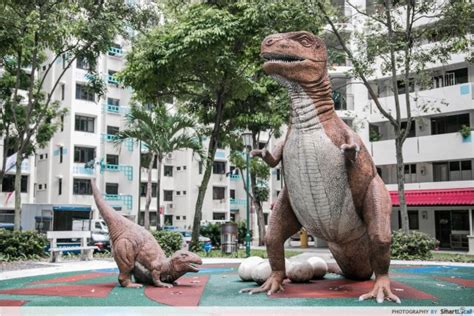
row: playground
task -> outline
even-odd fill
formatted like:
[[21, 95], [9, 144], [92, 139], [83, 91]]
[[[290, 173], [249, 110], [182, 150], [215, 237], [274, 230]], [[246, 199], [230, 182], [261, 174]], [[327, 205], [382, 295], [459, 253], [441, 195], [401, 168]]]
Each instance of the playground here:
[[[304, 284], [287, 283], [284, 292], [272, 296], [240, 294], [238, 290], [257, 285], [252, 282], [246, 283], [241, 281], [237, 273], [239, 259], [210, 259], [205, 259], [199, 273], [187, 274], [179, 280], [179, 284], [170, 289], [148, 286], [138, 289], [121, 288], [117, 282], [118, 271], [113, 261], [100, 261], [69, 263], [61, 263], [52, 267], [13, 271], [0, 273], [0, 307], [23, 306], [65, 307], [106, 306], [141, 306], [145, 307], [160, 306], [232, 306], [249, 307], [253, 306], [322, 307], [336, 306], [349, 307], [381, 306], [374, 301], [358, 301], [358, 297], [371, 289], [372, 281], [360, 282], [349, 281], [336, 274], [327, 274], [324, 279]], [[474, 265], [470, 264], [393, 262], [391, 266], [392, 289], [402, 300], [401, 306], [435, 307], [440, 306], [472, 306], [474, 295]], [[382, 306], [397, 307], [395, 303], [385, 302]]]

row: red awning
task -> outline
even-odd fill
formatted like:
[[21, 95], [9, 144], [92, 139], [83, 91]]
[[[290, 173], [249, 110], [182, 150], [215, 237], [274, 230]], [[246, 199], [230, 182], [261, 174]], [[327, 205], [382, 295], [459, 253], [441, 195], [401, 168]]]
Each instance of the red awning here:
[[[409, 190], [405, 191], [407, 206], [429, 206], [438, 205], [442, 206], [455, 205], [474, 205], [474, 188], [463, 188], [461, 189], [444, 189], [422, 190]], [[398, 191], [390, 191], [390, 194], [393, 206], [399, 206], [399, 198]]]

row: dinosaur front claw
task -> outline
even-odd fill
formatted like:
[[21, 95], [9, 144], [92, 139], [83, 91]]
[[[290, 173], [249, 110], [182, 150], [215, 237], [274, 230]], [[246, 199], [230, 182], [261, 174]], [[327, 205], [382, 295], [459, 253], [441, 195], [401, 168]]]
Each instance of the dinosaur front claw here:
[[275, 293], [282, 292], [284, 289], [282, 285], [284, 278], [284, 272], [276, 271], [278, 272], [272, 272], [271, 276], [259, 287], [255, 288], [247, 288], [240, 290], [240, 293], [249, 293], [249, 295], [251, 295], [266, 292], [269, 296]]
[[359, 297], [359, 301], [363, 301], [369, 299], [375, 298], [378, 303], [383, 303], [385, 299], [396, 303], [401, 305], [401, 300], [397, 296], [393, 294], [390, 288], [390, 281], [387, 275], [377, 277], [372, 291], [362, 295]]

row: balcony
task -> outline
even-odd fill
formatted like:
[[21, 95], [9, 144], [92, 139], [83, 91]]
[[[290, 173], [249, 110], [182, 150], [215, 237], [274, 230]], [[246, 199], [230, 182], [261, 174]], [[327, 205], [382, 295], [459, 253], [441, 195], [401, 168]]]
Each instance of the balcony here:
[[[109, 142], [113, 143], [118, 142], [118, 138], [117, 135], [111, 134], [102, 134], [102, 142]], [[129, 138], [123, 141], [122, 144], [126, 144], [125, 145], [130, 152], [132, 152], [134, 149], [134, 140]]]
[[108, 55], [110, 56], [117, 57], [122, 57], [123, 55], [123, 50], [122, 48], [114, 47], [110, 47], [108, 51]]
[[[471, 136], [465, 139], [458, 133], [453, 133], [434, 135], [407, 138], [403, 147], [404, 163], [413, 163], [431, 161], [444, 161], [451, 160], [472, 159], [474, 156], [474, 144], [470, 141], [474, 132], [471, 132]], [[396, 164], [395, 140], [387, 140], [385, 141], [370, 142], [370, 150], [376, 165], [387, 165]]]
[[73, 166], [72, 171], [74, 175], [94, 175], [94, 172], [95, 170], [91, 168], [85, 168], [85, 164], [83, 163], [74, 163]]
[[106, 80], [108, 84], [110, 84], [119, 85], [119, 81], [116, 79], [115, 75], [110, 75], [110, 74], [106, 76]]
[[[438, 110], [445, 112], [454, 112], [459, 111], [472, 110], [474, 94], [474, 84], [470, 82], [461, 84], [426, 90], [414, 92], [410, 94], [411, 98], [412, 116], [420, 116], [438, 114]], [[395, 113], [395, 103], [393, 95], [379, 98], [381, 104], [388, 112]], [[370, 122], [376, 122], [387, 121], [379, 112], [376, 107], [375, 103], [371, 100], [371, 114], [369, 118]], [[400, 107], [402, 118], [406, 118], [406, 109], [405, 94], [399, 95], [400, 103]], [[428, 111], [423, 111], [423, 107], [429, 106]]]
[[219, 149], [217, 149], [215, 155], [215, 159], [225, 159], [226, 157], [226, 155], [225, 150]]
[[230, 201], [230, 205], [233, 206], [245, 206], [247, 203], [246, 199], [232, 199], [231, 197]]
[[129, 113], [130, 112], [130, 108], [125, 106], [121, 106], [110, 104], [104, 104], [103, 107], [104, 111], [108, 113], [115, 114], [121, 114], [125, 115]]
[[230, 175], [230, 180], [233, 181], [240, 181], [241, 179], [241, 178], [240, 174], [236, 175]]
[[133, 167], [129, 165], [122, 165], [110, 164], [104, 163], [102, 160], [100, 167], [100, 172], [103, 173], [106, 171], [109, 172], [121, 172], [126, 176], [129, 181], [133, 181]]
[[[104, 194], [104, 199], [108, 201], [116, 201], [120, 202], [124, 205], [125, 205], [128, 210], [131, 210], [133, 206], [133, 197], [132, 195], [112, 194]], [[116, 205], [112, 205], [112, 206], [116, 206]], [[119, 205], [117, 205], [117, 206], [121, 206]]]

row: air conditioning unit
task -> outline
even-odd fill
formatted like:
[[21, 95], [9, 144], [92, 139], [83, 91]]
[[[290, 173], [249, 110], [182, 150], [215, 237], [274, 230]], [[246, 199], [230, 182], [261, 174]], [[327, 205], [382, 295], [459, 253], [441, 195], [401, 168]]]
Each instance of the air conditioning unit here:
[[168, 155], [167, 153], [165, 158], [169, 160], [171, 160], [173, 157], [172, 153], [168, 153]]
[[173, 204], [171, 203], [169, 203], [168, 206], [169, 209], [172, 209], [173, 208]]

